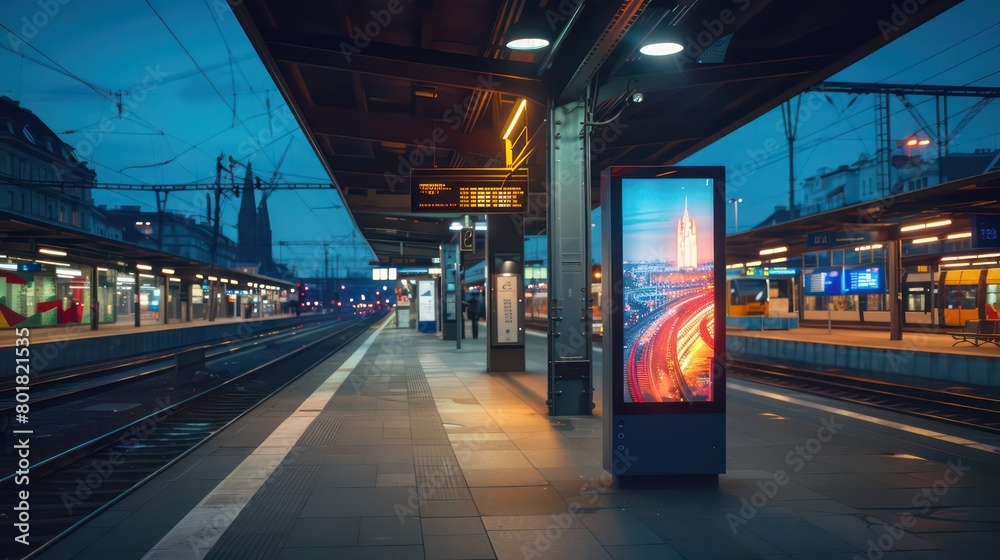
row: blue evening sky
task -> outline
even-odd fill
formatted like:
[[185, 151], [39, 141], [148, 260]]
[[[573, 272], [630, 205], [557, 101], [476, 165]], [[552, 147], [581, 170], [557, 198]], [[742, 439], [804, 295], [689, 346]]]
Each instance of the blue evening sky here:
[[677, 233], [678, 221], [683, 217], [686, 198], [689, 216], [696, 224], [699, 264], [713, 260], [712, 255], [714, 241], [712, 220], [714, 192], [711, 182], [704, 179], [622, 179], [623, 250], [623, 260], [628, 261], [677, 261]]
[[[0, 16], [0, 93], [21, 101], [94, 166], [102, 183], [149, 183], [208, 182], [215, 177], [215, 158], [221, 153], [251, 164], [263, 179], [270, 179], [290, 142], [277, 179], [284, 182], [329, 182], [329, 178], [224, 0], [53, 2], [59, 11], [48, 15], [36, 1], [6, 1]], [[893, 43], [837, 76], [837, 80], [1000, 86], [1000, 1], [967, 0], [943, 16]], [[755, 224], [771, 213], [776, 205], [787, 204], [788, 167], [780, 114], [776, 109], [681, 163], [688, 165], [726, 165], [729, 170], [728, 196], [741, 196], [740, 230]], [[795, 159], [797, 180], [856, 160], [859, 154], [875, 150], [872, 99], [865, 95], [850, 105], [849, 95], [805, 96]], [[343, 208], [335, 192], [278, 191], [269, 199], [274, 241], [342, 241], [340, 265], [361, 272], [372, 256]], [[997, 147], [1000, 103], [995, 103], [978, 116], [952, 144], [952, 152]], [[297, 263], [301, 274], [310, 275], [322, 266], [322, 252], [309, 247], [275, 248], [275, 257]], [[155, 204], [152, 194], [97, 192], [97, 202], [113, 206], [138, 204], [152, 210]], [[167, 208], [192, 215], [205, 214], [205, 192], [171, 195]], [[902, 138], [917, 131], [914, 121], [896, 101], [891, 128]], [[226, 234], [234, 237], [239, 200], [228, 199], [223, 217]], [[972, 102], [957, 100], [951, 106], [952, 124], [960, 120]], [[912, 98], [929, 121], [935, 120], [928, 98]], [[771, 138], [777, 142], [777, 149], [760, 154]], [[731, 205], [727, 209], [728, 231], [733, 231]]]

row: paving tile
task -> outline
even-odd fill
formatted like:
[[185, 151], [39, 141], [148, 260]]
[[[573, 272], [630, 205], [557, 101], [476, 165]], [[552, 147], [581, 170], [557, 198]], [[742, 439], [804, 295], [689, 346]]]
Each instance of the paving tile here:
[[684, 560], [684, 557], [667, 544], [646, 544], [644, 545], [605, 546], [607, 551], [614, 560]]
[[481, 518], [477, 516], [473, 517], [437, 517], [421, 519], [422, 530], [425, 537], [435, 535], [474, 535], [481, 534], [485, 535], [486, 532]]
[[423, 546], [363, 546], [361, 547], [336, 547], [284, 548], [276, 560], [329, 560], [333, 559], [340, 560], [424, 560]]
[[421, 518], [432, 517], [449, 517], [478, 516], [479, 512], [475, 502], [470, 499], [462, 499], [458, 500], [437, 500], [421, 501], [419, 504], [419, 514]]
[[416, 545], [422, 543], [421, 520], [416, 517], [366, 517], [360, 519], [360, 530], [358, 540], [358, 544], [362, 546], [370, 546]]
[[399, 473], [395, 474], [377, 474], [376, 486], [382, 487], [391, 486], [402, 486], [411, 487], [416, 486], [416, 478], [414, 474], [410, 473]]
[[664, 543], [660, 537], [627, 510], [618, 508], [609, 508], [580, 514], [580, 519], [584, 524], [604, 546], [650, 544]]
[[424, 547], [426, 560], [491, 560], [496, 558], [489, 537], [485, 533], [478, 535], [432, 535], [424, 538]]
[[861, 550], [802, 519], [755, 519], [746, 525], [743, 530], [748, 530], [774, 546], [784, 553], [793, 555], [814, 553], [835, 552], [856, 552]]
[[512, 531], [489, 531], [489, 537], [498, 560], [522, 560], [526, 558], [540, 558], [556, 560], [612, 560], [611, 556], [587, 529], [561, 529], [557, 528], [547, 533], [536, 530]]
[[363, 487], [372, 487], [376, 485], [377, 475], [377, 465], [351, 464], [353, 465], [342, 465], [328, 466], [321, 469], [316, 484], [316, 488], [346, 487], [350, 488]]
[[410, 502], [412, 488], [394, 487], [386, 488], [318, 488], [311, 493], [299, 517], [349, 517], [392, 516], [396, 515], [397, 505], [404, 508]]
[[506, 531], [545, 530], [551, 527], [556, 526], [565, 529], [587, 529], [578, 516], [577, 517], [568, 512], [562, 514], [536, 515], [512, 515], [486, 516], [482, 517], [483, 524], [487, 531]]
[[548, 483], [538, 470], [533, 468], [523, 469], [512, 469], [490, 468], [488, 469], [463, 469], [463, 473], [467, 482], [470, 487], [522, 486], [532, 486], [547, 485]]
[[297, 519], [285, 542], [286, 547], [304, 548], [342, 546], [354, 546], [358, 544], [358, 537], [361, 518], [303, 518]]
[[556, 514], [569, 512], [569, 507], [551, 487], [544, 486], [520, 487], [472, 488], [472, 493], [479, 511], [482, 515], [513, 515]]

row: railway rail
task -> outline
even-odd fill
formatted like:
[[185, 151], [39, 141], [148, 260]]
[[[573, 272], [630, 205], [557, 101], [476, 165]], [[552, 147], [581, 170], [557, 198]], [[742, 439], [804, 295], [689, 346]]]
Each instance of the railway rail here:
[[734, 359], [727, 364], [727, 375], [825, 396], [966, 427], [1000, 434], [1000, 400], [989, 396], [970, 394], [953, 390], [917, 386], [890, 381], [849, 375], [839, 372], [824, 372], [786, 365], [769, 364]]
[[[381, 317], [370, 317], [361, 320], [345, 322], [314, 340], [285, 349], [279, 354], [259, 358], [256, 367], [233, 375], [212, 387], [174, 402], [166, 403], [150, 413], [42, 460], [31, 462], [31, 546], [27, 558], [31, 558], [123, 498], [190, 453], [209, 438], [340, 350], [352, 340], [369, 329]], [[0, 473], [0, 495], [5, 496], [4, 503], [15, 498], [14, 473]]]

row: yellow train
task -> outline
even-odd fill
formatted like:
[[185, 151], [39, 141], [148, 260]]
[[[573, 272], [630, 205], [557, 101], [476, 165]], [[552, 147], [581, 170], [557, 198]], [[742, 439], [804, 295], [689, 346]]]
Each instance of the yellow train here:
[[770, 308], [770, 298], [769, 281], [765, 278], [750, 278], [743, 277], [727, 279], [728, 295], [726, 312], [727, 316], [768, 316]]
[[953, 270], [942, 272], [939, 291], [940, 305], [943, 314], [942, 321], [945, 326], [963, 327], [967, 321], [976, 321], [982, 319], [1000, 319], [1000, 305], [997, 300], [1000, 296], [1000, 267], [995, 269]]

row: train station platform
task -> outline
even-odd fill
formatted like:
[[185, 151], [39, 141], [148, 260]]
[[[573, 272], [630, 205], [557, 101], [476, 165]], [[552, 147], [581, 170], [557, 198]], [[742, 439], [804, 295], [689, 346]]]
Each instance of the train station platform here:
[[[33, 370], [40, 372], [161, 352], [192, 345], [207, 344], [232, 338], [246, 338], [255, 334], [300, 323], [334, 317], [321, 314], [304, 314], [298, 317], [288, 314], [247, 319], [240, 317], [221, 317], [212, 322], [206, 321], [159, 323], [146, 323], [137, 328], [131, 323], [102, 324], [98, 330], [91, 330], [89, 324], [72, 324], [44, 327], [30, 327], [29, 343], [35, 348]], [[0, 329], [0, 359], [11, 364], [14, 360], [15, 341], [22, 337], [17, 334], [17, 328]]]
[[40, 554], [43, 559], [135, 558], [440, 559], [816, 559], [943, 560], [992, 557], [1000, 544], [1000, 437], [985, 433], [731, 379], [727, 391], [727, 470], [715, 488], [619, 489], [601, 467], [601, 417], [548, 418], [544, 413], [546, 344], [543, 336], [526, 336], [527, 373], [485, 374], [485, 339], [464, 339], [461, 350], [433, 335], [381, 325], [216, 435], [195, 451]]
[[759, 361], [779, 360], [809, 364], [818, 369], [840, 370], [858, 375], [869, 374], [873, 376], [907, 376], [913, 378], [1000, 388], [1000, 346], [990, 343], [977, 346], [969, 343], [954, 344], [959, 341], [947, 333], [962, 329], [946, 328], [902, 332], [902, 340], [890, 341], [888, 331], [879, 331], [844, 328], [833, 329], [804, 327], [793, 330], [727, 330], [727, 350], [731, 358]]

